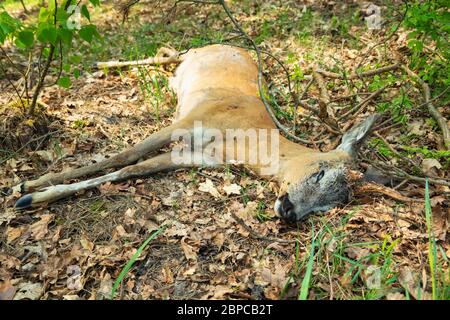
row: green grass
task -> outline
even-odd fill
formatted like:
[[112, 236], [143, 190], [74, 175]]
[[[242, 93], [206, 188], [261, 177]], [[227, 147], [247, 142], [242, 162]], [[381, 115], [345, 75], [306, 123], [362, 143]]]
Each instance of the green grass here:
[[314, 224], [312, 224], [311, 238], [312, 240], [310, 248], [308, 262], [307, 262], [305, 274], [301, 283], [301, 286], [298, 298], [300, 300], [307, 300], [310, 286], [312, 272], [314, 263], [316, 242], [314, 228]]
[[161, 232], [165, 229], [160, 227], [159, 229], [158, 229], [150, 235], [142, 245], [138, 248], [136, 252], [127, 263], [123, 269], [114, 283], [111, 293], [110, 299], [114, 299], [116, 292], [123, 280], [126, 275], [147, 245], [161, 233]]
[[431, 279], [432, 293], [433, 300], [436, 300], [438, 297], [438, 293], [436, 277], [437, 261], [437, 257], [436, 242], [434, 236], [432, 228], [432, 212], [430, 200], [429, 191], [428, 179], [427, 178], [425, 189], [425, 209], [426, 221], [428, 236], [428, 259], [430, 270]]

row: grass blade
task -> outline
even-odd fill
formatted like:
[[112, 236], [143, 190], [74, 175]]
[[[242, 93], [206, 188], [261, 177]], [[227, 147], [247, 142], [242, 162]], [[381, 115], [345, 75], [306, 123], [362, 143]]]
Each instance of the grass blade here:
[[436, 243], [434, 239], [434, 236], [432, 228], [432, 212], [429, 191], [428, 179], [426, 179], [425, 190], [425, 208], [426, 222], [428, 231], [429, 243], [428, 257], [430, 269], [432, 285], [432, 296], [433, 300], [437, 300], [436, 279], [436, 270], [437, 256]]
[[151, 241], [164, 229], [161, 227], [158, 229], [146, 239], [146, 241], [141, 245], [122, 270], [115, 282], [111, 292], [111, 296], [110, 299], [113, 299], [120, 284], [125, 276], [133, 265], [136, 260], [140, 255], [145, 248], [149, 243]]
[[306, 271], [303, 280], [302, 280], [300, 292], [298, 298], [300, 300], [306, 300], [308, 296], [310, 283], [314, 261], [315, 255], [315, 250], [316, 242], [315, 244], [314, 226], [312, 226], [312, 240], [309, 259], [307, 265]]

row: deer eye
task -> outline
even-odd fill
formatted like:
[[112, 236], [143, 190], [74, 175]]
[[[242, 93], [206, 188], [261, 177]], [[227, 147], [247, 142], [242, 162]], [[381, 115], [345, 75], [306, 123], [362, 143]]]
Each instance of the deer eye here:
[[319, 170], [321, 171], [317, 174], [316, 183], [317, 183], [322, 179], [325, 173], [324, 170]]

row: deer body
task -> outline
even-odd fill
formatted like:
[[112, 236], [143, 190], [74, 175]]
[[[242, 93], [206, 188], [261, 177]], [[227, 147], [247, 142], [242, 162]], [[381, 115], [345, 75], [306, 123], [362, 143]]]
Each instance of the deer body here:
[[[242, 49], [221, 45], [213, 45], [198, 49], [193, 49], [183, 56], [182, 62], [176, 71], [176, 75], [171, 81], [171, 85], [178, 95], [178, 106], [173, 124], [152, 135], [133, 147], [103, 162], [57, 174], [48, 174], [36, 180], [23, 182], [18, 188], [23, 192], [38, 191], [26, 195], [17, 201], [16, 208], [24, 208], [54, 201], [88, 188], [92, 188], [108, 181], [117, 181], [162, 171], [199, 165], [195, 164], [187, 165], [174, 162], [170, 153], [163, 153], [133, 165], [138, 160], [172, 142], [172, 134], [177, 130], [185, 130], [195, 137], [195, 122], [201, 122], [203, 129], [212, 129], [220, 131], [226, 136], [225, 131], [229, 129], [254, 130], [272, 130], [277, 128], [267, 113], [258, 93], [257, 67], [250, 55]], [[298, 220], [311, 212], [324, 210], [347, 201], [349, 193], [345, 177], [345, 165], [351, 161], [355, 147], [365, 138], [376, 118], [372, 117], [343, 136], [342, 144], [335, 150], [325, 153], [294, 143], [278, 134], [278, 147], [277, 151], [278, 170], [265, 178], [277, 180], [280, 186], [280, 195], [275, 204], [275, 209], [281, 217], [291, 220]], [[257, 174], [264, 175], [261, 161], [250, 163], [251, 154], [257, 154], [262, 141], [258, 134], [256, 143], [245, 142], [244, 164]], [[60, 184], [68, 179], [72, 179], [117, 167], [125, 167], [119, 170], [100, 177], [71, 184]], [[226, 163], [232, 163], [236, 159], [225, 156], [236, 151], [236, 143], [224, 144], [221, 151]], [[207, 166], [215, 166], [223, 164], [212, 156]]]

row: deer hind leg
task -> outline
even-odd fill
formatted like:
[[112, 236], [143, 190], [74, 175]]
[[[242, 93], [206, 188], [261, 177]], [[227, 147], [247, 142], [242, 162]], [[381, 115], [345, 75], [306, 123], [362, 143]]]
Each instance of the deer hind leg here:
[[112, 168], [124, 167], [133, 163], [152, 152], [157, 150], [170, 143], [172, 132], [176, 129], [186, 127], [187, 123], [180, 121], [153, 134], [149, 137], [132, 147], [110, 158], [100, 162], [87, 166], [60, 173], [49, 173], [35, 180], [26, 181], [14, 187], [13, 190], [23, 193], [35, 190], [39, 188], [53, 185], [63, 183], [64, 180], [73, 179], [89, 175]]
[[50, 186], [29, 194], [25, 195], [18, 200], [15, 205], [15, 209], [25, 209], [31, 207], [38, 206], [45, 203], [50, 203], [74, 194], [80, 191], [94, 188], [104, 183], [109, 182], [121, 181], [132, 178], [149, 175], [161, 171], [167, 171], [185, 167], [193, 166], [195, 165], [178, 164], [171, 161], [171, 153], [169, 152], [154, 157], [136, 164], [125, 167], [117, 171], [95, 178], [70, 184], [61, 184]]

